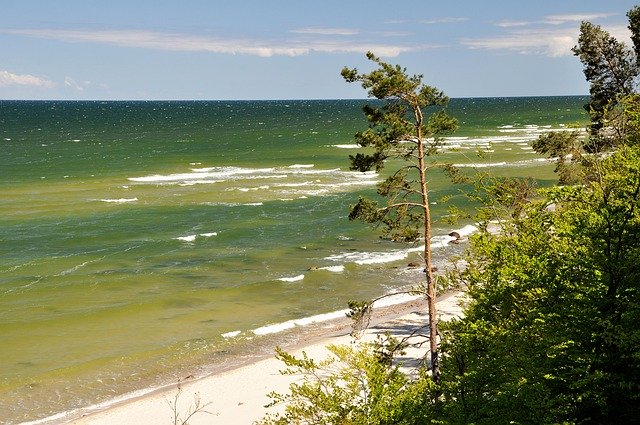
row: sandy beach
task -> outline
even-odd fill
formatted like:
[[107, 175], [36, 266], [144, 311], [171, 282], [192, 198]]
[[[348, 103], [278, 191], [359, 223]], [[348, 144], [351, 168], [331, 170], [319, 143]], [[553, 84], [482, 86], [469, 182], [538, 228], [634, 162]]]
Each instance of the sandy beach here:
[[[266, 395], [272, 391], [286, 392], [290, 383], [299, 378], [295, 376], [284, 376], [279, 372], [285, 365], [271, 356], [223, 372], [201, 377], [189, 375], [173, 385], [139, 394], [132, 394], [111, 402], [78, 410], [37, 423], [42, 424], [105, 425], [134, 424], [173, 424], [176, 413], [184, 420], [199, 402], [204, 408], [189, 419], [188, 423], [192, 425], [216, 424], [237, 425], [247, 425], [259, 420], [268, 412], [273, 413], [283, 406], [268, 408], [263, 407], [271, 400]], [[368, 331], [357, 340], [350, 335], [351, 327], [348, 320], [339, 320], [327, 325], [323, 330], [304, 336], [293, 346], [284, 346], [286, 350], [297, 355], [303, 352], [317, 360], [328, 357], [326, 346], [330, 344], [354, 344], [374, 339], [378, 335], [388, 332], [399, 337], [418, 327], [425, 326], [427, 321], [426, 303], [421, 299], [404, 304], [374, 310], [372, 321]], [[461, 293], [454, 292], [438, 297], [439, 320], [445, 320], [461, 314]], [[407, 362], [424, 357], [426, 349], [410, 349], [402, 359]]]

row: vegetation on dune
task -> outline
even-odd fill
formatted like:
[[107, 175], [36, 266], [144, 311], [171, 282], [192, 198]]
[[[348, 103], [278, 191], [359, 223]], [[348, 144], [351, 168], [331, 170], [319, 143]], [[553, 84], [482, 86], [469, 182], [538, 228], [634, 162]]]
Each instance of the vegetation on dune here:
[[[305, 378], [292, 386], [289, 395], [271, 394], [275, 403], [287, 403], [286, 414], [269, 418], [265, 423], [342, 424], [485, 424], [508, 423], [565, 424], [640, 423], [640, 271], [640, 96], [636, 91], [640, 37], [640, 7], [635, 7], [628, 14], [634, 47], [629, 49], [598, 26], [583, 22], [578, 44], [573, 50], [585, 66], [585, 76], [591, 84], [591, 100], [586, 107], [592, 120], [586, 136], [577, 132], [546, 134], [533, 144], [537, 151], [555, 159], [560, 186], [538, 190], [525, 180], [483, 177], [474, 198], [485, 202], [478, 212], [480, 230], [470, 238], [465, 267], [449, 278], [467, 292], [468, 300], [463, 317], [440, 325], [441, 345], [434, 350], [441, 355], [440, 370], [429, 373], [425, 366], [409, 376], [401, 372], [393, 356], [404, 347], [392, 340], [359, 349], [332, 347], [333, 359], [323, 363], [278, 352], [291, 373], [301, 373]], [[348, 81], [360, 81], [373, 97], [394, 99], [380, 109], [364, 108], [371, 126], [356, 137], [370, 152], [351, 157], [356, 170], [380, 166], [393, 154], [411, 160], [429, 151], [430, 143], [404, 144], [404, 140], [422, 141], [416, 122], [405, 121], [411, 108], [401, 101], [407, 88], [413, 91], [422, 84], [417, 77], [407, 77], [404, 70], [369, 56], [381, 68], [367, 75], [346, 68], [342, 73]], [[424, 193], [412, 188], [419, 179], [408, 177], [413, 164], [392, 175], [379, 189], [379, 194], [393, 201], [383, 206], [363, 198], [352, 210], [352, 216], [386, 225], [390, 235], [414, 240], [422, 227], [399, 225], [428, 219]], [[446, 98], [432, 88], [417, 91], [441, 106]], [[444, 115], [436, 115], [446, 130], [454, 123]], [[488, 222], [498, 223], [499, 232], [488, 232]]]

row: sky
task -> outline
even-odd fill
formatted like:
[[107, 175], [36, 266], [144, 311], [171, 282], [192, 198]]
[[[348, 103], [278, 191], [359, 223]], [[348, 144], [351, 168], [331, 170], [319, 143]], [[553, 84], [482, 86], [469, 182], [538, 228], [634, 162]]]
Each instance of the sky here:
[[630, 45], [626, 14], [637, 2], [622, 0], [393, 0], [41, 0], [0, 0], [0, 99], [191, 100], [316, 99], [364, 98], [367, 94], [359, 85], [346, 83], [339, 74], [344, 65], [364, 72], [374, 69], [364, 56], [370, 50], [390, 63], [403, 65], [410, 74], [422, 74], [424, 82], [444, 91], [450, 97], [533, 96], [588, 94], [580, 62], [570, 51], [576, 43], [581, 21], [591, 21]]

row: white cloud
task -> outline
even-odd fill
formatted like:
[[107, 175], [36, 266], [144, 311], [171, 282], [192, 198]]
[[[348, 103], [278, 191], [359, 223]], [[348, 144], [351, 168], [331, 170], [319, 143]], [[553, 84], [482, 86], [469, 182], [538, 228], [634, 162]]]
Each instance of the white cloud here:
[[577, 43], [578, 28], [558, 30], [524, 30], [512, 32], [506, 35], [492, 38], [472, 39], [468, 39], [462, 40], [462, 44], [474, 49], [507, 50], [525, 54], [534, 54], [545, 55], [555, 57], [571, 55], [571, 48]]
[[338, 28], [329, 28], [313, 27], [304, 28], [296, 29], [289, 31], [292, 33], [304, 34], [319, 35], [330, 35], [347, 36], [356, 35], [360, 32], [354, 29]]
[[44, 78], [38, 77], [28, 74], [15, 74], [5, 70], [0, 70], [0, 87], [13, 86], [28, 86], [37, 87], [50, 88], [54, 87], [54, 83], [51, 81]]
[[626, 25], [619, 25], [615, 26], [609, 26], [603, 27], [607, 32], [615, 38], [620, 41], [627, 43], [628, 45], [632, 45], [631, 37], [631, 33]]
[[387, 20], [389, 21], [385, 21], [384, 24], [391, 25], [403, 25], [411, 23], [410, 21], [406, 20]]
[[452, 23], [456, 23], [468, 21], [470, 19], [463, 17], [441, 17], [443, 18], [438, 18], [426, 20], [422, 20], [418, 22], [425, 24], [433, 24]]
[[533, 21], [519, 20], [506, 20], [497, 22], [496, 26], [503, 28], [520, 27], [538, 25], [552, 25], [557, 26], [567, 24], [573, 24], [585, 21], [594, 21], [598, 19], [608, 18], [616, 15], [612, 13], [594, 13], [592, 14], [575, 14], [553, 15], [546, 16], [540, 20]]
[[503, 28], [520, 27], [527, 26], [531, 24], [531, 22], [525, 21], [501, 21], [496, 24], [496, 25]]
[[[506, 50], [526, 54], [544, 55], [554, 57], [569, 56], [573, 54], [570, 50], [578, 43], [579, 25], [569, 27], [559, 28], [546, 27], [542, 28], [529, 28], [517, 30], [512, 30], [506, 34], [500, 36], [474, 39], [465, 39], [460, 42], [471, 49]], [[616, 26], [603, 26], [604, 29], [617, 39], [628, 44], [630, 40], [630, 33], [624, 24]], [[572, 15], [576, 21], [587, 15]]]
[[[420, 47], [385, 44], [319, 40], [289, 40], [282, 42], [245, 39], [230, 39], [199, 36], [175, 33], [164, 33], [148, 31], [130, 30], [113, 30], [91, 31], [44, 29], [0, 29], [0, 33], [5, 33], [39, 38], [60, 40], [68, 42], [86, 42], [116, 45], [126, 47], [173, 51], [204, 52], [231, 54], [253, 55], [262, 57], [281, 56], [298, 56], [308, 54], [312, 52], [331, 53], [363, 53], [369, 50], [373, 51], [382, 56], [392, 57], [404, 52], [416, 50]], [[326, 32], [335, 30], [325, 29]]]
[[542, 22], [547, 24], [554, 25], [559, 25], [572, 22], [593, 21], [598, 19], [607, 18], [616, 15], [611, 13], [595, 13], [593, 14], [576, 14], [554, 15], [548, 16], [544, 18]]
[[92, 84], [88, 81], [80, 82], [78, 82], [71, 77], [69, 76], [65, 76], [64, 82], [64, 86], [76, 92], [80, 93], [84, 91], [85, 87], [86, 87]]
[[384, 31], [380, 32], [376, 32], [376, 34], [378, 34], [384, 37], [405, 37], [410, 36], [413, 34], [411, 32], [405, 31]]

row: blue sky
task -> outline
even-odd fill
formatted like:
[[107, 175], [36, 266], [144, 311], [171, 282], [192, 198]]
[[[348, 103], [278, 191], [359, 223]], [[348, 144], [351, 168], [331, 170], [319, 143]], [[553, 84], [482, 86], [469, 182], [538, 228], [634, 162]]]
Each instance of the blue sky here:
[[390, 62], [405, 65], [410, 73], [424, 74], [424, 81], [441, 89], [451, 97], [588, 94], [580, 63], [569, 51], [576, 42], [580, 21], [589, 19], [628, 43], [626, 12], [637, 3], [625, 0], [412, 0], [396, 1], [303, 0], [0, 0], [0, 99], [322, 99], [366, 97], [359, 86], [345, 83], [339, 75], [343, 66], [372, 69], [363, 56], [368, 49]]

